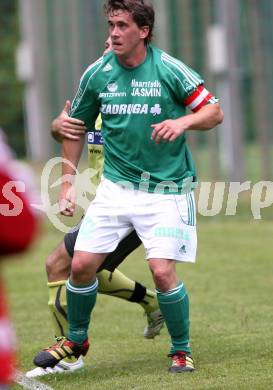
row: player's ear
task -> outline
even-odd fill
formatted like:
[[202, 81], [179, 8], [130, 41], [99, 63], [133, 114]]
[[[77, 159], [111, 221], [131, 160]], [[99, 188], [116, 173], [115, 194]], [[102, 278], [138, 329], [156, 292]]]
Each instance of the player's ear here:
[[140, 38], [142, 39], [146, 39], [148, 37], [150, 29], [149, 26], [142, 26], [140, 30]]

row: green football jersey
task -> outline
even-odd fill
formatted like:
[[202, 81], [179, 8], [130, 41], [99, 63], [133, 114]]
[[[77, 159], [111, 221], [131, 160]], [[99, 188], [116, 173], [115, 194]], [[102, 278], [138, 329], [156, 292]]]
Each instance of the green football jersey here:
[[133, 184], [134, 188], [152, 192], [177, 193], [185, 188], [185, 183], [196, 183], [194, 163], [184, 134], [172, 142], [162, 142], [157, 144], [151, 139], [152, 125], [168, 119], [176, 119], [184, 115], [186, 111], [185, 101], [203, 82], [202, 78], [195, 72], [183, 63], [157, 48], [151, 45], [147, 49], [147, 54], [144, 62], [135, 68], [125, 68], [119, 62], [113, 51], [100, 58], [88, 68], [81, 78], [79, 89], [72, 103], [71, 115], [84, 121], [88, 129], [93, 129], [96, 118], [101, 112], [102, 120], [102, 134], [104, 141], [104, 176], [114, 182], [128, 182]]

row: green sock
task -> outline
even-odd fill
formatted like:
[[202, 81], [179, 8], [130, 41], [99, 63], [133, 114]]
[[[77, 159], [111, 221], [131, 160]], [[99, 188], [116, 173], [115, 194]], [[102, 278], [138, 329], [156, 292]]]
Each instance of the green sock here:
[[183, 283], [179, 283], [177, 287], [171, 290], [164, 292], [157, 291], [157, 296], [161, 312], [164, 317], [169, 333], [171, 337], [171, 353], [182, 351], [186, 352], [190, 354], [191, 352], [189, 341], [189, 302], [188, 295]]
[[67, 283], [67, 294], [68, 324], [68, 339], [74, 342], [82, 344], [87, 339], [88, 335], [88, 330], [91, 314], [96, 302], [96, 299], [98, 283], [97, 279], [88, 286], [77, 286], [73, 285], [70, 280]]

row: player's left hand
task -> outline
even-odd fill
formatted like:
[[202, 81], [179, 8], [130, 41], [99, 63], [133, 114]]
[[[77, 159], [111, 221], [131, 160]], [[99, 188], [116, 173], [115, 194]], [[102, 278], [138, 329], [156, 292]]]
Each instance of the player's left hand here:
[[186, 122], [185, 124], [181, 121], [179, 119], [173, 120], [169, 119], [151, 126], [153, 130], [151, 137], [152, 140], [156, 140], [155, 141], [157, 145], [160, 141], [165, 141], [170, 142], [174, 141], [177, 137], [183, 134], [187, 127], [186, 126]]
[[69, 183], [66, 182], [62, 184], [61, 190], [59, 196], [59, 206], [61, 215], [72, 217], [74, 213], [75, 209], [76, 196], [75, 187]]

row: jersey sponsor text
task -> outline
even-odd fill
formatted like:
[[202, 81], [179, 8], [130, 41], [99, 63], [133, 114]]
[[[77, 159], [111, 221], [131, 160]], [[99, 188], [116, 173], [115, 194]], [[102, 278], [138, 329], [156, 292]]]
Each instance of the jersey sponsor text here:
[[126, 97], [126, 92], [101, 92], [99, 95], [100, 98], [104, 98], [121, 97]]
[[148, 104], [102, 104], [100, 110], [102, 114], [118, 115], [137, 114], [148, 114], [149, 110], [149, 108]]
[[131, 83], [132, 88], [133, 87], [144, 88], [161, 88], [161, 84], [158, 80], [152, 81], [138, 81], [135, 79], [133, 79]]
[[161, 88], [133, 88], [133, 89], [131, 93], [132, 96], [136, 96], [151, 97], [160, 97], [161, 95]]
[[132, 90], [131, 95], [132, 96], [154, 97], [160, 97], [161, 95], [161, 84], [158, 80], [152, 81], [139, 81], [135, 79], [133, 79], [131, 83]]

